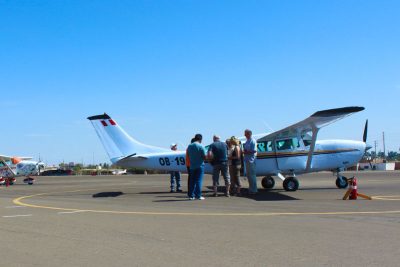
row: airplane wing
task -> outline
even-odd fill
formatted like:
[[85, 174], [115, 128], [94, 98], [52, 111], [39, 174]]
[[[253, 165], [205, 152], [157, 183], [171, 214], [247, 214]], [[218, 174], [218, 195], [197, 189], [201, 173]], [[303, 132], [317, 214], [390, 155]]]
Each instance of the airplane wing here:
[[12, 156], [0, 155], [0, 160], [7, 161], [14, 159], [12, 158], [17, 158], [23, 160], [30, 160], [34, 157], [14, 157]]
[[292, 133], [296, 133], [299, 131], [305, 132], [310, 131], [314, 131], [333, 123], [350, 115], [357, 112], [361, 111], [365, 109], [364, 107], [345, 107], [343, 108], [332, 109], [319, 111], [315, 113], [306, 119], [280, 130], [267, 135], [263, 137], [258, 139], [258, 141], [274, 140], [274, 139], [287, 136]]
[[259, 142], [264, 141], [274, 140], [292, 135], [297, 135], [298, 132], [312, 132], [312, 138], [308, 155], [306, 170], [310, 169], [318, 133], [319, 129], [333, 123], [350, 115], [354, 113], [359, 112], [365, 109], [364, 107], [358, 107], [354, 106], [352, 107], [346, 107], [319, 111], [313, 114], [309, 117], [304, 120], [287, 127], [281, 130], [274, 132], [263, 137], [258, 139]]

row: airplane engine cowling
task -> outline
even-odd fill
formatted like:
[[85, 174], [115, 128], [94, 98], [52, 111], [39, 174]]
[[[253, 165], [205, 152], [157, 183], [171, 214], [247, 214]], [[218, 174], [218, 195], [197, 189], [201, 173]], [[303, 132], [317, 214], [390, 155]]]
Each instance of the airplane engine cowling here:
[[22, 160], [20, 158], [16, 157], [12, 157], [11, 160], [12, 164], [15, 165], [21, 162]]

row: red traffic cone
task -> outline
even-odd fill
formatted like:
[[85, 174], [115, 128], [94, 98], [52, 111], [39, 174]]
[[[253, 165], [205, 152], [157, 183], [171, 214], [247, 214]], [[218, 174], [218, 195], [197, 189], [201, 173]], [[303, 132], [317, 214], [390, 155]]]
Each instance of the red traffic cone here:
[[355, 177], [351, 179], [350, 184], [351, 190], [349, 199], [352, 200], [357, 200], [357, 194], [358, 196], [357, 189], [357, 180]]

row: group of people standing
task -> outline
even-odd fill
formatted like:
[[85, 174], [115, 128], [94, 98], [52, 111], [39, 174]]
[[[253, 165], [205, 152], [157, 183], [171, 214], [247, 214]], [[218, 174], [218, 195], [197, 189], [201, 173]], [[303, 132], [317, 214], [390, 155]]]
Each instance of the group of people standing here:
[[[213, 184], [213, 196], [218, 196], [219, 177], [222, 173], [225, 185], [224, 195], [228, 197], [231, 195], [241, 196], [241, 191], [240, 172], [242, 161], [245, 162], [246, 174], [249, 184], [249, 194], [256, 194], [258, 190], [256, 178], [256, 154], [257, 156], [256, 142], [252, 137], [252, 131], [247, 129], [245, 131], [246, 141], [243, 145], [243, 152], [241, 148], [238, 138], [232, 137], [224, 142], [221, 141], [219, 136], [214, 135], [213, 142], [209, 147], [207, 152], [201, 143], [203, 138], [201, 134], [196, 134], [192, 140], [186, 151], [186, 165], [188, 169], [189, 176], [188, 181], [188, 196], [190, 200], [201, 200], [205, 199], [202, 195], [202, 188], [205, 162], [209, 162], [213, 167], [213, 172], [212, 176]], [[171, 192], [175, 192], [175, 187], [177, 192], [181, 192], [180, 177], [179, 172], [171, 172]], [[176, 143], [171, 145], [171, 149], [176, 151]]]

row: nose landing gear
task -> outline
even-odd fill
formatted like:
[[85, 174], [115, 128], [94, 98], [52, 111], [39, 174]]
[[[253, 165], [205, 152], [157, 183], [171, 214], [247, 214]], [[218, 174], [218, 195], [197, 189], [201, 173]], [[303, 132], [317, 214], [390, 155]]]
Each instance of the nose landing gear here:
[[283, 182], [283, 188], [287, 191], [297, 191], [299, 187], [299, 182], [297, 178], [293, 177], [287, 177]]

